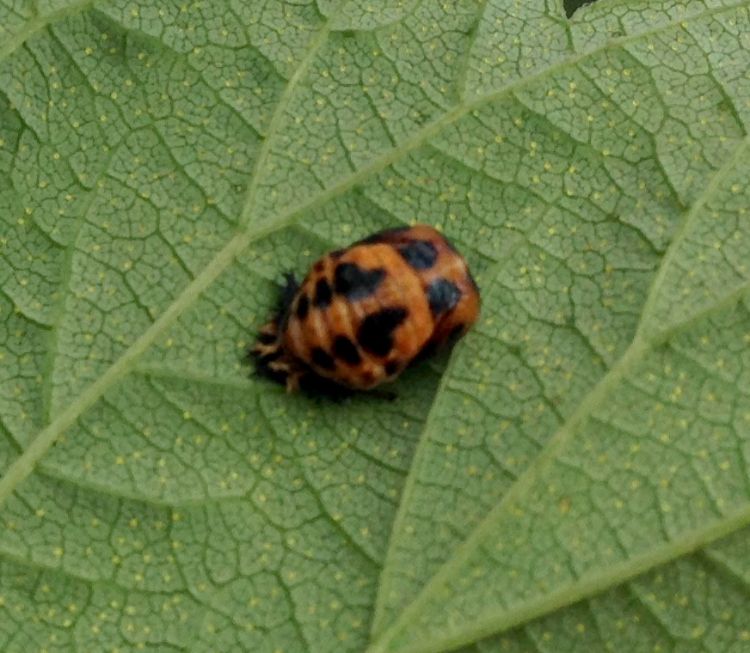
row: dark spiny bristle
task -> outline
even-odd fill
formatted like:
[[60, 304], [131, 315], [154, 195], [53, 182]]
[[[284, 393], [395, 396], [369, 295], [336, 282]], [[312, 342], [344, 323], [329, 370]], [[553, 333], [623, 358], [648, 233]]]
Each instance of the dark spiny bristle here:
[[289, 311], [292, 303], [299, 289], [300, 285], [297, 281], [293, 273], [288, 272], [284, 274], [284, 282], [279, 297], [277, 305], [277, 322], [282, 323], [284, 322]]
[[259, 364], [264, 365], [268, 365], [274, 361], [276, 361], [281, 355], [281, 350], [277, 348], [272, 350], [265, 353], [259, 351], [255, 351], [255, 356]]
[[278, 323], [274, 320], [260, 327], [255, 343], [247, 351], [247, 361], [254, 364], [256, 375], [284, 384], [287, 376], [286, 372], [271, 368], [271, 364], [282, 356], [282, 349], [279, 340]]
[[270, 380], [283, 386], [286, 385], [286, 381], [288, 376], [288, 372], [284, 371], [272, 370], [271, 367], [258, 365], [256, 368], [256, 374], [261, 377]]
[[257, 339], [260, 344], [265, 345], [270, 345], [276, 342], [277, 338], [277, 334], [267, 331], [262, 331], [258, 333]]
[[[274, 361], [278, 361], [282, 353], [279, 348], [264, 352], [257, 347], [250, 351], [253, 360], [256, 375], [273, 381], [280, 384], [285, 385], [289, 371], [285, 369], [274, 369], [271, 365]], [[267, 346], [262, 348], [267, 350]]]

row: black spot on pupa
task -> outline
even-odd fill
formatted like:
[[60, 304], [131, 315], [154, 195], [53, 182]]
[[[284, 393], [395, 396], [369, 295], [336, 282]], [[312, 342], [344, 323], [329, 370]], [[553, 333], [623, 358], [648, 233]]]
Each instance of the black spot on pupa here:
[[390, 352], [393, 346], [392, 332], [406, 319], [408, 311], [400, 307], [386, 308], [367, 316], [358, 329], [357, 338], [358, 343], [366, 350], [377, 356], [385, 356]]
[[329, 252], [328, 256], [334, 260], [341, 258], [341, 256], [345, 253], [346, 249], [339, 249]]
[[358, 365], [361, 361], [361, 356], [355, 344], [346, 336], [337, 336], [334, 341], [332, 350], [335, 357], [350, 365]]
[[416, 240], [397, 247], [398, 252], [411, 267], [417, 270], [425, 270], [431, 268], [436, 262], [438, 255], [437, 249], [430, 241], [420, 240]]
[[354, 244], [372, 244], [384, 242], [391, 242], [401, 234], [410, 230], [410, 227], [396, 227], [383, 230], [375, 233], [359, 241]]
[[302, 294], [298, 299], [295, 312], [296, 316], [299, 320], [304, 320], [309, 312], [309, 300], [306, 294]]
[[331, 288], [328, 282], [325, 278], [322, 278], [317, 281], [315, 288], [315, 293], [313, 301], [313, 305], [318, 308], [324, 308], [330, 305], [332, 297], [332, 293]]
[[444, 278], [440, 278], [432, 282], [428, 287], [427, 291], [430, 308], [433, 315], [437, 316], [454, 308], [457, 304], [461, 297], [461, 291], [455, 284]]
[[335, 361], [325, 350], [319, 347], [312, 348], [311, 354], [312, 362], [319, 367], [327, 370], [331, 370], [335, 368]]
[[395, 361], [389, 361], [385, 366], [385, 372], [387, 376], [391, 376], [395, 374], [399, 369], [399, 364]]
[[334, 288], [336, 293], [344, 295], [346, 298], [353, 301], [365, 298], [373, 294], [387, 274], [383, 268], [379, 268], [368, 270], [361, 268], [357, 265], [352, 263], [342, 263], [336, 266], [334, 277]]

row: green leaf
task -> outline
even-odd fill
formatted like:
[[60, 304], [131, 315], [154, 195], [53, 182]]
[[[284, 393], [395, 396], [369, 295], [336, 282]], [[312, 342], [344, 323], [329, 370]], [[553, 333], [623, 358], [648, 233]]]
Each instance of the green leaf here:
[[[745, 650], [748, 646], [750, 482], [749, 255], [750, 6], [746, 0], [599, 1], [566, 18], [562, 3], [313, 0], [296, 2], [0, 2], [0, 616], [1, 650], [289, 651], [439, 651], [466, 645], [473, 650]], [[342, 405], [314, 402], [254, 378], [242, 360], [255, 331], [270, 315], [281, 275], [378, 228], [424, 220], [442, 228], [467, 256], [482, 286], [483, 319], [451, 355], [406, 372], [393, 403], [362, 395]]]

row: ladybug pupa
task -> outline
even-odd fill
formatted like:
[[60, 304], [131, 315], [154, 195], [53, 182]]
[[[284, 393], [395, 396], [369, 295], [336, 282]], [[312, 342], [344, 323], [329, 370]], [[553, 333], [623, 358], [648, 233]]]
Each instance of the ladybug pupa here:
[[314, 263], [300, 285], [288, 274], [277, 315], [261, 329], [252, 353], [261, 374], [286, 386], [287, 390], [337, 388], [344, 390], [367, 390], [396, 378], [409, 365], [454, 342], [465, 333], [477, 319], [480, 307], [479, 291], [465, 260], [444, 236], [427, 224], [378, 232], [343, 249], [330, 252]]

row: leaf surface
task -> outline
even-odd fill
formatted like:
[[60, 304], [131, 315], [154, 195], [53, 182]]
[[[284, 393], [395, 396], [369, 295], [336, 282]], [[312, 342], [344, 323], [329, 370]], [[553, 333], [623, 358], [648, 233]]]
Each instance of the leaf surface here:
[[[750, 118], [750, 15], [747, 2], [598, 2], [567, 19], [559, 3], [389, 1], [373, 5], [353, 0], [285, 3], [19, 2], [0, 2], [0, 491], [0, 645], [4, 651], [69, 650], [439, 651], [466, 644], [474, 650], [665, 650], [687, 640], [708, 651], [747, 646], [749, 479], [748, 335]], [[483, 319], [453, 353], [409, 372], [396, 386], [397, 402], [358, 397], [345, 405], [314, 403], [253, 378], [241, 361], [253, 331], [268, 318], [281, 274], [379, 228], [420, 220], [440, 226], [469, 258], [482, 286]]]

